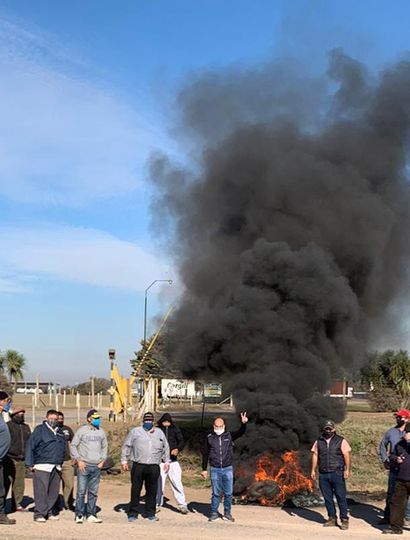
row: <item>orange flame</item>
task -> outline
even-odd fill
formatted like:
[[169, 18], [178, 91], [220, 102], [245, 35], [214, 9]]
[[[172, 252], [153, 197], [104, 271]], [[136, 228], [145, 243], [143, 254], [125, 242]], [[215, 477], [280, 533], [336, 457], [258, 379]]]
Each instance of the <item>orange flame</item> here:
[[266, 454], [262, 455], [256, 462], [256, 471], [254, 476], [255, 482], [272, 481], [279, 487], [279, 494], [274, 495], [270, 500], [263, 496], [259, 501], [261, 505], [270, 506], [283, 503], [286, 499], [302, 491], [313, 492], [313, 481], [305, 475], [302, 470], [297, 453], [294, 451], [288, 451], [281, 456], [281, 462], [276, 461], [270, 456]]

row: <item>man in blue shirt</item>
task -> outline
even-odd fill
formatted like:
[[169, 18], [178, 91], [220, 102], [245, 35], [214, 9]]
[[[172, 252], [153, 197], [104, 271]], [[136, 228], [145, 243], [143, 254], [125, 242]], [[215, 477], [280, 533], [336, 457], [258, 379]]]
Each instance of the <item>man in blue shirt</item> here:
[[[390, 462], [390, 455], [392, 455], [398, 442], [401, 441], [405, 432], [406, 425], [410, 420], [410, 412], [404, 408], [395, 413], [396, 421], [396, 426], [393, 427], [386, 431], [380, 444], [379, 452], [380, 458], [385, 467], [389, 472], [387, 493], [386, 500], [386, 504], [384, 512], [384, 516], [381, 523], [386, 524], [390, 524], [390, 507], [398, 472], [398, 467], [396, 462]], [[408, 501], [405, 517], [405, 524], [410, 524], [410, 504]]]
[[17, 522], [13, 519], [9, 519], [5, 512], [5, 500], [6, 496], [5, 481], [5, 474], [3, 460], [6, 456], [10, 446], [11, 439], [8, 427], [2, 415], [3, 411], [7, 411], [9, 408], [10, 399], [7, 393], [3, 391], [0, 391], [0, 525], [11, 525]]

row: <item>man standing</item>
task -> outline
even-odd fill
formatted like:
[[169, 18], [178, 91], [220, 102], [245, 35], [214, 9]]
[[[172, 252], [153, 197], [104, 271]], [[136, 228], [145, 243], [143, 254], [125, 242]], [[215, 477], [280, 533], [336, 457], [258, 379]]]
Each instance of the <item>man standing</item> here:
[[3, 416], [3, 412], [9, 407], [10, 399], [7, 393], [3, 391], [0, 391], [0, 525], [12, 525], [16, 523], [16, 519], [9, 519], [5, 512], [6, 484], [5, 480], [4, 459], [6, 456], [10, 446], [11, 440], [9, 430]]
[[407, 503], [410, 493], [410, 424], [406, 423], [405, 429], [403, 433], [403, 437], [397, 444], [389, 457], [391, 463], [395, 465], [396, 471], [396, 475], [394, 489], [392, 498], [390, 502], [390, 527], [382, 532], [385, 534], [403, 534], [404, 519], [407, 507]]
[[59, 411], [58, 416], [58, 425], [65, 438], [66, 444], [64, 459], [62, 466], [61, 475], [63, 491], [64, 509], [72, 509], [74, 500], [73, 497], [74, 468], [70, 453], [70, 445], [74, 436], [73, 430], [68, 426], [64, 424], [64, 414]]
[[[390, 456], [393, 455], [395, 447], [400, 440], [402, 440], [406, 426], [410, 420], [410, 412], [404, 408], [395, 413], [396, 422], [396, 426], [393, 427], [386, 431], [380, 443], [379, 452], [380, 458], [385, 468], [389, 471], [388, 482], [388, 486], [386, 498], [386, 502], [382, 524], [388, 524], [390, 521], [390, 504], [392, 500], [394, 489], [399, 467], [396, 462], [390, 462]], [[410, 498], [409, 500], [405, 515], [405, 521], [406, 525], [410, 524]]]
[[10, 433], [11, 441], [7, 456], [4, 462], [5, 470], [6, 494], [12, 486], [13, 504], [13, 510], [20, 511], [24, 510], [22, 503], [24, 495], [25, 483], [25, 451], [26, 445], [31, 433], [30, 427], [25, 422], [25, 409], [16, 407], [10, 415], [10, 420], [7, 424]]
[[[76, 460], [78, 468], [77, 475], [77, 494], [75, 511], [76, 515], [75, 519], [76, 523], [83, 523], [86, 517], [87, 522], [96, 523], [102, 523], [102, 519], [98, 518], [96, 514], [96, 505], [101, 472], [104, 462], [107, 457], [107, 449], [108, 447], [106, 434], [100, 426], [101, 421], [101, 417], [96, 409], [91, 409], [87, 414], [87, 424], [79, 428], [75, 434], [70, 447], [70, 451], [72, 459]], [[84, 503], [87, 494], [87, 504]]]
[[61, 466], [64, 458], [65, 446], [65, 439], [58, 427], [58, 412], [52, 409], [47, 412], [46, 419], [42, 424], [36, 427], [30, 437], [26, 446], [26, 454], [25, 463], [33, 472], [33, 487], [35, 504], [34, 519], [37, 523], [44, 523], [47, 519], [52, 520], [57, 520], [60, 518], [52, 512], [59, 496], [60, 476]]
[[138, 516], [140, 496], [143, 484], [145, 484], [146, 495], [145, 496], [145, 516], [150, 522], [158, 521], [158, 517], [155, 515], [157, 490], [160, 473], [160, 463], [164, 461], [164, 472], [168, 474], [170, 458], [169, 446], [165, 435], [161, 429], [156, 429], [154, 425], [154, 415], [148, 411], [143, 417], [143, 423], [141, 427], [132, 428], [125, 441], [122, 449], [121, 458], [122, 467], [125, 472], [129, 470], [128, 461], [132, 461], [131, 476], [131, 499], [128, 514], [128, 522], [134, 522]]
[[184, 448], [184, 440], [180, 429], [174, 423], [170, 414], [166, 412], [158, 421], [158, 426], [164, 433], [170, 448], [170, 461], [168, 473], [164, 471], [165, 463], [160, 463], [161, 473], [158, 484], [157, 499], [157, 511], [163, 506], [163, 494], [166, 478], [168, 477], [173, 493], [178, 505], [178, 508], [182, 514], [188, 514], [187, 506], [182, 481], [182, 471], [177, 459], [178, 454]]
[[345, 439], [337, 434], [334, 422], [328, 419], [324, 424], [322, 435], [316, 440], [311, 449], [311, 479], [316, 480], [316, 470], [319, 466], [319, 486], [324, 499], [328, 515], [328, 519], [323, 526], [328, 527], [337, 526], [336, 511], [334, 501], [335, 495], [339, 509], [342, 530], [347, 530], [349, 526], [349, 520], [346, 493], [346, 489], [345, 480], [349, 478], [351, 469], [351, 447]]
[[215, 418], [213, 424], [213, 431], [207, 435], [205, 449], [203, 454], [202, 471], [201, 476], [206, 479], [208, 476], [207, 465], [209, 460], [210, 468], [212, 489], [211, 510], [209, 521], [213, 522], [219, 519], [218, 511], [221, 495], [224, 494], [224, 511], [223, 520], [235, 522], [231, 512], [233, 485], [233, 442], [245, 433], [248, 420], [247, 412], [240, 413], [241, 423], [240, 429], [234, 432], [225, 431], [225, 421], [221, 418]]

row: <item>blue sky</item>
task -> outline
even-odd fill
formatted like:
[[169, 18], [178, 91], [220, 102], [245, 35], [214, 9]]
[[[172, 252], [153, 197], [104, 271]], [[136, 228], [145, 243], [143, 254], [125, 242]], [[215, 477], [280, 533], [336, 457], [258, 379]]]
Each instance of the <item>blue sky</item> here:
[[[160, 253], [149, 231], [149, 189], [145, 181], [147, 157], [157, 149], [182, 156], [185, 149], [169, 134], [175, 114], [173, 98], [182, 83], [196, 73], [233, 64], [241, 66], [262, 63], [274, 57], [294, 57], [319, 72], [323, 70], [329, 48], [338, 47], [375, 67], [396, 59], [410, 48], [409, 28], [410, 4], [406, 1], [386, 1], [172, 0], [73, 0], [64, 3], [53, 0], [2, 0], [0, 7], [0, 181], [0, 349], [15, 348], [28, 356], [28, 379], [37, 373], [62, 383], [74, 383], [92, 375], [107, 376], [107, 348], [117, 348], [120, 368], [127, 374], [129, 360], [143, 334], [143, 290], [153, 279], [178, 279], [172, 264]], [[162, 288], [159, 283], [150, 293], [150, 316], [165, 309], [178, 293], [178, 285]]]

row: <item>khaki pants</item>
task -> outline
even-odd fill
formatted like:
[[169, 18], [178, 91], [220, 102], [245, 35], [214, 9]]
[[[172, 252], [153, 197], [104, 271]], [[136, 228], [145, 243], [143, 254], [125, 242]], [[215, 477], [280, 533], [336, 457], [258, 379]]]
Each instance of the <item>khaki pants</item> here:
[[14, 509], [21, 506], [23, 500], [25, 487], [25, 464], [24, 460], [16, 460], [7, 456], [4, 460], [5, 483], [6, 493], [6, 497], [11, 486], [12, 491], [12, 502]]
[[74, 500], [73, 495], [74, 472], [74, 468], [71, 460], [63, 461], [61, 473], [63, 492], [64, 504], [66, 508], [72, 508]]

